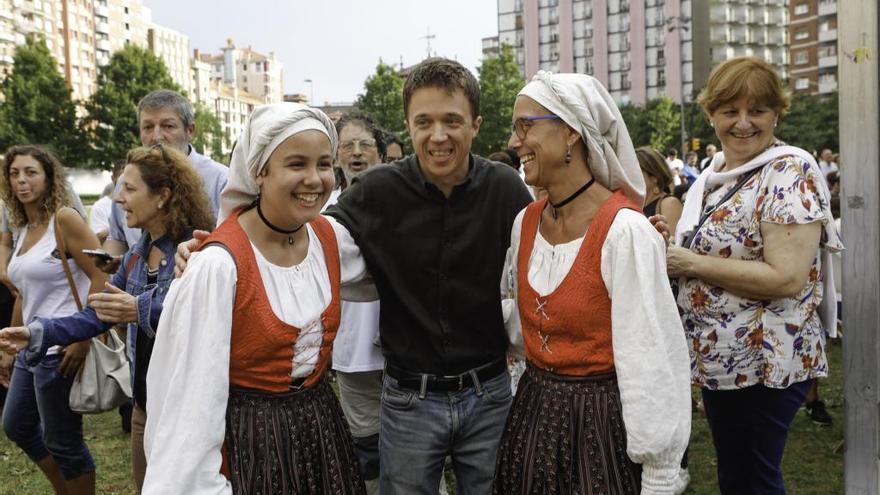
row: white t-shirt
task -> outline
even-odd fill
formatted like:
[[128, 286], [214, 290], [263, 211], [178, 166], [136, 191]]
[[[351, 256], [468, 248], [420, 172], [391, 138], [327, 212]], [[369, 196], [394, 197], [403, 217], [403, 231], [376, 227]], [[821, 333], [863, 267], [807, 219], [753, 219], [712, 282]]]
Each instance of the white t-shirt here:
[[90, 213], [89, 222], [91, 230], [96, 233], [103, 231], [109, 232], [109, 219], [113, 202], [109, 195], [100, 198], [93, 204]]
[[[36, 317], [55, 318], [72, 315], [78, 310], [60, 258], [56, 257], [57, 253], [53, 215], [49, 220], [46, 232], [26, 253], [20, 254], [22, 245], [27, 235], [27, 228], [23, 229], [15, 244], [12, 257], [8, 266], [8, 275], [21, 294], [23, 323], [27, 324]], [[88, 296], [91, 281], [71, 257], [68, 262], [81, 301]], [[57, 353], [61, 346], [52, 346], [46, 355]]]

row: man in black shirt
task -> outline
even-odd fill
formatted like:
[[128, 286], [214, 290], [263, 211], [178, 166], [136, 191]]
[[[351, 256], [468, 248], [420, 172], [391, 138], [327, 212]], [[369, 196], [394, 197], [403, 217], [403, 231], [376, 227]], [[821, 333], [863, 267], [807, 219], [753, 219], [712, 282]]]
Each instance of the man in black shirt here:
[[507, 338], [501, 312], [499, 283], [514, 217], [532, 199], [518, 175], [510, 168], [469, 153], [480, 126], [478, 83], [471, 73], [455, 61], [430, 58], [417, 66], [408, 77], [404, 89], [404, 105], [415, 154], [393, 166], [376, 167], [359, 176], [327, 213], [346, 228], [361, 251], [381, 298], [380, 337], [386, 364], [380, 427], [380, 491], [384, 494], [436, 493], [446, 455], [452, 456], [458, 493], [488, 493], [491, 489], [497, 448], [511, 401], [510, 383], [506, 365]]

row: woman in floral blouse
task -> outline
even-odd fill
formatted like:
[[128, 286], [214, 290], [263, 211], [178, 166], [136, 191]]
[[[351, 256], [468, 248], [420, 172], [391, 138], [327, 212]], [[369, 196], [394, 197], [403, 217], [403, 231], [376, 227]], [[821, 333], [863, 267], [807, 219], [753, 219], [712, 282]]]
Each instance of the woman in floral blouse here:
[[813, 378], [827, 375], [824, 322], [834, 322], [833, 305], [823, 306], [823, 294], [833, 295], [828, 253], [843, 248], [829, 208], [830, 193], [811, 154], [777, 140], [773, 131], [790, 104], [781, 82], [771, 67], [762, 59], [741, 57], [726, 61], [714, 69], [699, 100], [723, 147], [689, 192], [677, 230], [675, 246], [668, 248], [667, 259], [669, 275], [680, 278], [679, 304], [685, 331], [691, 345], [691, 368], [694, 383], [702, 388], [703, 399], [718, 458], [718, 476], [721, 494], [760, 493], [785, 494], [780, 465], [788, 430]]

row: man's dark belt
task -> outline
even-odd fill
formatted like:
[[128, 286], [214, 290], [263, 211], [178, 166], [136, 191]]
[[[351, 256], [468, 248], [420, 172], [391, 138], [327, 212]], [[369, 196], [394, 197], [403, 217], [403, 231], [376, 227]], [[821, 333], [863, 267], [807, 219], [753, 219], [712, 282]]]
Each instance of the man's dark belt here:
[[457, 375], [440, 375], [416, 373], [405, 370], [386, 362], [385, 373], [396, 380], [399, 386], [419, 391], [424, 387], [424, 391], [439, 392], [446, 392], [459, 391], [474, 386], [474, 377], [481, 383], [496, 377], [507, 370], [506, 358], [501, 358], [485, 365], [469, 370]]

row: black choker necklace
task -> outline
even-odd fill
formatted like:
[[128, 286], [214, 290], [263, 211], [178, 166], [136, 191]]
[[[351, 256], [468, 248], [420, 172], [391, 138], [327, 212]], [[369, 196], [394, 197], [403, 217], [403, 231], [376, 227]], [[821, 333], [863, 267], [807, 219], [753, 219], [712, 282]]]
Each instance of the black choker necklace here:
[[264, 224], [272, 230], [276, 232], [288, 235], [288, 244], [293, 246], [294, 242], [293, 235], [301, 229], [306, 224], [304, 223], [294, 229], [290, 230], [285, 230], [278, 227], [269, 222], [262, 212], [259, 199], [256, 201], [256, 207], [258, 215]]
[[596, 179], [591, 178], [588, 182], [572, 194], [560, 202], [555, 204], [548, 198], [548, 202], [552, 208], [551, 212], [555, 220], [557, 217], [557, 209], [562, 207], [566, 205], [583, 193], [593, 185]]

